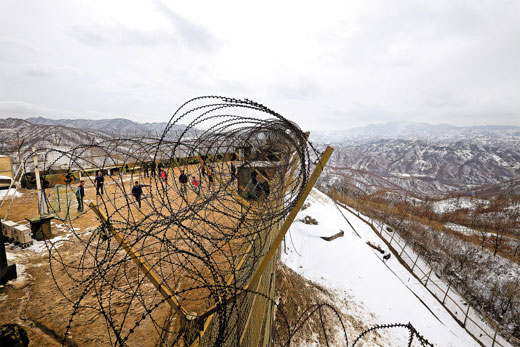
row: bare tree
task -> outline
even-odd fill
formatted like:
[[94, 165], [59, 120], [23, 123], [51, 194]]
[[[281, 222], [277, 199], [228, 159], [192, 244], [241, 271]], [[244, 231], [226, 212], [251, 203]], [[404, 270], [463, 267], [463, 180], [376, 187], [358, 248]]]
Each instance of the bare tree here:
[[497, 252], [498, 252], [499, 248], [502, 243], [504, 236], [505, 227], [503, 223], [504, 222], [498, 222], [496, 226], [496, 232], [494, 244], [494, 251], [493, 255], [496, 256]]

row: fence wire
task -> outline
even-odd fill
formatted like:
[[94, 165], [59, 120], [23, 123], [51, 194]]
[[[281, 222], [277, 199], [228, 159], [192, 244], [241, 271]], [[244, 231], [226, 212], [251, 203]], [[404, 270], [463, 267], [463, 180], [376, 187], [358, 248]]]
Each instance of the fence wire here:
[[[139, 345], [146, 341], [151, 345], [270, 345], [274, 305], [274, 289], [276, 258], [272, 260], [256, 288], [244, 289], [268, 249], [274, 233], [300, 197], [319, 155], [300, 128], [276, 112], [256, 102], [209, 95], [189, 100], [174, 113], [160, 137], [120, 138], [98, 142], [94, 138], [85, 144], [68, 149], [54, 148], [38, 149], [43, 154], [42, 171], [43, 185], [63, 182], [75, 189], [58, 189], [52, 199], [54, 206], [59, 198], [64, 198], [69, 207], [97, 212], [57, 214], [70, 228], [76, 252], [71, 255], [47, 240], [51, 273], [59, 291], [73, 308], [61, 340], [65, 346], [74, 344], [79, 326], [90, 326], [97, 335], [101, 327], [85, 317], [99, 316], [104, 318], [104, 343], [112, 345]], [[295, 327], [286, 327], [293, 337], [310, 317], [326, 309], [335, 311], [341, 327], [345, 327], [332, 305], [325, 304], [308, 308]], [[415, 338], [423, 345], [430, 345], [410, 324], [374, 327], [362, 333], [353, 346], [365, 335], [377, 329], [400, 327], [410, 330], [410, 343]], [[89, 217], [99, 219], [98, 226], [89, 233], [78, 232], [75, 226]], [[90, 188], [83, 197], [80, 180], [88, 187], [96, 187], [96, 195]]]

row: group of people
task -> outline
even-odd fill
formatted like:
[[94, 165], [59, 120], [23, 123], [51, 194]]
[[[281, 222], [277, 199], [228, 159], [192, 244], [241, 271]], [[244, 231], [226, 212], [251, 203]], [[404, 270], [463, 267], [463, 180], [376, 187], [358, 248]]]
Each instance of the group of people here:
[[[155, 177], [156, 168], [158, 168], [158, 175], [160, 179], [167, 183], [168, 179], [168, 173], [160, 163], [157, 167], [153, 161], [151, 164], [143, 163], [142, 168], [145, 178], [150, 176], [148, 171], [150, 167], [152, 177]], [[212, 189], [214, 178], [214, 172], [212, 167], [205, 164], [203, 160], [201, 160], [201, 177], [206, 176], [209, 188]], [[135, 199], [140, 209], [141, 207], [141, 202], [143, 193], [143, 189], [146, 185], [139, 184], [139, 181], [135, 181], [131, 191], [131, 194]], [[104, 194], [104, 176], [102, 171], [98, 171], [95, 178], [96, 196], [100, 196]], [[77, 189], [76, 194], [78, 205], [78, 211], [84, 211], [84, 205], [83, 201], [85, 194], [84, 185], [84, 181], [81, 180]], [[182, 196], [187, 194], [187, 187], [189, 180], [188, 176], [183, 169], [181, 171], [178, 180], [180, 184]], [[259, 188], [264, 192], [266, 197], [268, 196], [269, 192], [268, 182], [257, 184], [256, 179], [256, 171], [252, 177], [254, 179], [255, 193]], [[193, 189], [197, 195], [200, 195], [201, 185], [201, 180], [194, 176], [191, 177], [191, 184]], [[236, 168], [233, 163], [230, 164], [230, 171], [232, 180], [236, 179]], [[266, 183], [268, 187], [264, 187]]]
[[[76, 191], [76, 197], [78, 204], [78, 211], [83, 213], [84, 209], [84, 198], [85, 194], [84, 187], [84, 181], [80, 180], [78, 187]], [[96, 189], [96, 196], [99, 196], [104, 194], [104, 177], [101, 170], [96, 173], [95, 181]]]

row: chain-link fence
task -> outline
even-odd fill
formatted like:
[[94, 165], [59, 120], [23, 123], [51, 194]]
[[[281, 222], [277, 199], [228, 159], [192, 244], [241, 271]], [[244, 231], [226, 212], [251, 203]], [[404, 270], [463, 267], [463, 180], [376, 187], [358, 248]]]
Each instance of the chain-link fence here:
[[485, 346], [499, 347], [520, 346], [520, 341], [502, 329], [489, 318], [472, 306], [470, 302], [445, 279], [439, 274], [437, 274], [427, 262], [414, 251], [407, 241], [396, 232], [386, 227], [385, 224], [380, 222], [355, 213], [342, 204], [342, 206], [371, 226], [375, 233], [383, 240], [398, 259], [465, 329], [469, 333], [479, 342]]

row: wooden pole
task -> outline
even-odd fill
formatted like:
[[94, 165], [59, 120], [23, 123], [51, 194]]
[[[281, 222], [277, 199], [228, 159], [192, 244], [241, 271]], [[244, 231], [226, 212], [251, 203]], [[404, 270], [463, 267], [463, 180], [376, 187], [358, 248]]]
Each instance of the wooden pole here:
[[191, 329], [197, 327], [193, 325], [195, 313], [189, 313], [183, 308], [170, 290], [160, 277], [156, 274], [154, 270], [143, 261], [141, 256], [132, 246], [128, 245], [120, 234], [113, 227], [106, 216], [98, 207], [96, 203], [90, 202], [89, 206], [115, 238], [120, 245], [137, 265], [138, 267], [152, 283], [175, 312], [179, 313], [181, 317], [181, 324], [184, 325], [185, 334], [185, 338], [192, 338], [197, 335]]
[[32, 147], [33, 155], [33, 159], [35, 167], [35, 173], [37, 190], [38, 198], [38, 208], [39, 214], [40, 216], [49, 214], [48, 213], [47, 206], [44, 200], [43, 199], [42, 189], [41, 185], [40, 178], [37, 155], [35, 147]]
[[333, 151], [332, 147], [328, 146], [319, 161], [295, 205], [285, 220], [269, 250], [263, 258], [262, 261], [250, 281], [246, 288], [255, 288], [268, 264], [274, 256], [284, 237], [289, 228], [292, 224], [296, 216], [324, 168]]

